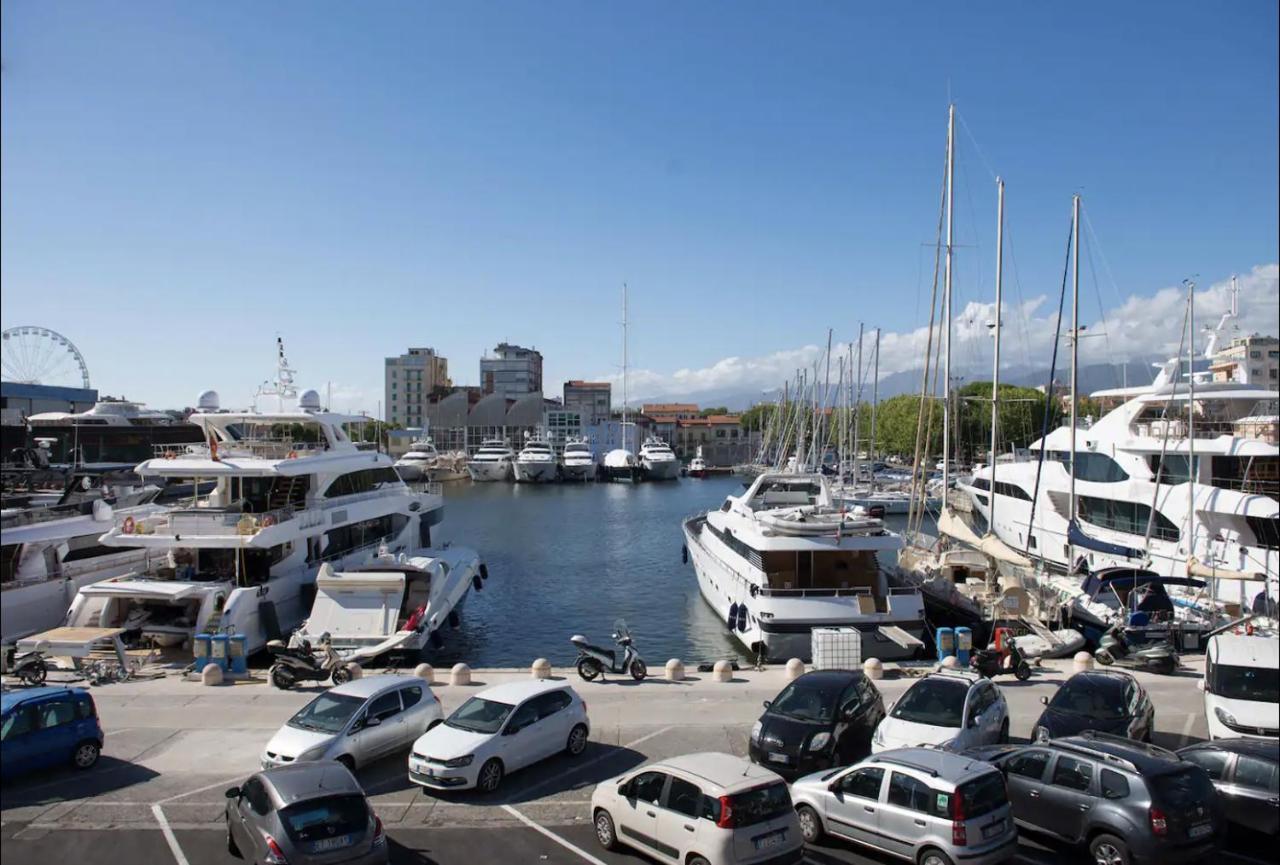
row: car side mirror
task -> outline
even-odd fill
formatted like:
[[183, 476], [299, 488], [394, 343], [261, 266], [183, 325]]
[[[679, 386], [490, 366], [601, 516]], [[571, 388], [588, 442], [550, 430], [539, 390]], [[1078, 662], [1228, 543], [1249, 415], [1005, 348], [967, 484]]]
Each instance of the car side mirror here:
[[377, 716], [372, 716], [365, 719], [363, 723], [363, 727], [374, 727], [378, 726], [382, 723], [382, 719]]
[[504, 729], [503, 734], [505, 736], [509, 736], [517, 734], [521, 730], [521, 726], [512, 722]]
[[241, 795], [241, 788], [237, 786], [227, 789], [224, 794], [226, 799], [239, 799]]
[[1042, 705], [1048, 705], [1049, 700], [1047, 696], [1041, 696], [1040, 701]]
[[631, 798], [631, 794], [630, 783], [625, 781], [618, 785], [618, 794], [624, 798]]
[[969, 726], [976, 726], [980, 724], [982, 720], [983, 714], [979, 713], [970, 718]]
[[851, 720], [857, 715], [857, 707], [854, 705], [847, 705], [841, 709], [841, 715], [844, 720]]
[[763, 704], [763, 708], [768, 709], [771, 707], [772, 701], [768, 700], [764, 700], [762, 706]]

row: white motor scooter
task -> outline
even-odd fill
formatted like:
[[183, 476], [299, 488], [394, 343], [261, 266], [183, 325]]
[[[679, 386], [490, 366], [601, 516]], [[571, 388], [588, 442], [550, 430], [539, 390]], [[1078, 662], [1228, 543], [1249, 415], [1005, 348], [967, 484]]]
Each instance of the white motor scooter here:
[[570, 641], [580, 650], [576, 669], [583, 680], [591, 681], [607, 672], [618, 674], [628, 673], [637, 681], [643, 680], [647, 674], [647, 668], [634, 646], [633, 639], [625, 622], [620, 619], [615, 622], [612, 638], [623, 650], [620, 658], [615, 650], [609, 649], [591, 644], [584, 635], [573, 635]]

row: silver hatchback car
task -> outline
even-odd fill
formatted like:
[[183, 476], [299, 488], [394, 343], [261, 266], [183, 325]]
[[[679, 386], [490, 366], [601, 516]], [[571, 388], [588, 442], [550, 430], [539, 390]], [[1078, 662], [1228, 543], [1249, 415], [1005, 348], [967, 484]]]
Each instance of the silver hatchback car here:
[[1018, 835], [1011, 812], [1003, 775], [990, 763], [931, 748], [909, 748], [880, 753], [850, 767], [804, 777], [793, 784], [792, 793], [805, 841], [812, 842], [829, 833], [922, 865], [997, 865], [1016, 854]]
[[383, 865], [388, 862], [388, 847], [382, 823], [370, 807], [356, 779], [344, 765], [333, 761], [303, 763], [262, 771], [250, 777], [243, 785], [228, 789], [225, 815], [228, 852], [236, 857], [268, 865]]

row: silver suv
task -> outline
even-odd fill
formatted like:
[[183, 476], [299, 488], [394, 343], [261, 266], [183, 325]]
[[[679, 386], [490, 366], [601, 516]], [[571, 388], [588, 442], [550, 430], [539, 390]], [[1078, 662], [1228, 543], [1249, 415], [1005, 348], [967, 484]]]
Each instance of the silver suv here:
[[1011, 814], [1002, 774], [986, 762], [931, 748], [909, 748], [880, 753], [848, 768], [806, 776], [794, 783], [792, 792], [805, 841], [812, 843], [829, 833], [922, 865], [995, 865], [1016, 854], [1018, 834]]

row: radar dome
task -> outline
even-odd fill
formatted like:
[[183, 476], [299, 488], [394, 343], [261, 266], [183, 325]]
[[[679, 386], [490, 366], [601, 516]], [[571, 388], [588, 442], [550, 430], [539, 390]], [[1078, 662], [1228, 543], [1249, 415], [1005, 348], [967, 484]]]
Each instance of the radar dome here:
[[309, 411], [317, 411], [321, 410], [321, 403], [319, 395], [317, 391], [313, 389], [309, 389], [302, 392], [299, 398], [299, 407], [304, 410]]
[[213, 390], [206, 390], [200, 394], [197, 400], [197, 408], [202, 411], [218, 411], [220, 407], [220, 401], [218, 393]]

